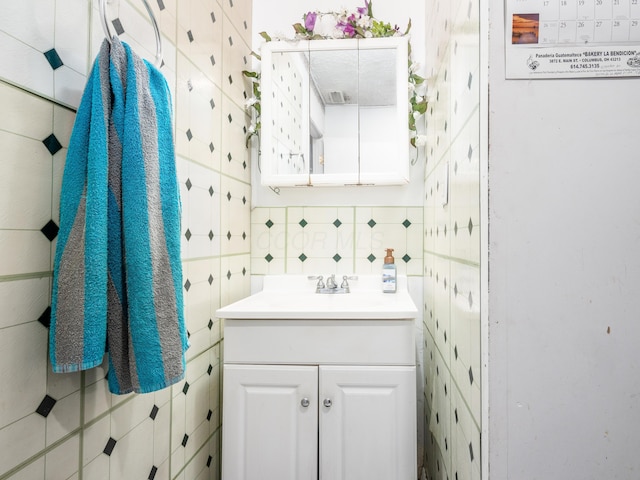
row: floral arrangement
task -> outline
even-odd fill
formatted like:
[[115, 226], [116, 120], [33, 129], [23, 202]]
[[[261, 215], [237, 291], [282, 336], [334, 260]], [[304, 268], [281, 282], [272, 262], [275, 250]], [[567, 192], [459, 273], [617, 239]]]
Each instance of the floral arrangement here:
[[[312, 40], [321, 39], [360, 38], [375, 38], [407, 35], [411, 27], [411, 20], [403, 34], [397, 25], [393, 27], [389, 24], [375, 19], [372, 9], [372, 0], [365, 0], [365, 7], [358, 7], [353, 12], [346, 9], [336, 12], [328, 12], [310, 11], [303, 15], [303, 22], [293, 24], [296, 39]], [[410, 142], [413, 147], [423, 146], [426, 142], [426, 135], [418, 135], [416, 122], [427, 110], [427, 101], [421, 90], [425, 79], [416, 73], [420, 65], [411, 60], [411, 47], [409, 43], [408, 74], [408, 90], [410, 109], [408, 121], [410, 133]], [[244, 75], [253, 81], [253, 96], [246, 101], [246, 108], [254, 113], [252, 122], [247, 135], [247, 146], [252, 136], [259, 136], [261, 111], [260, 102], [260, 72], [243, 71]], [[267, 41], [274, 40], [265, 31], [259, 34]], [[260, 59], [259, 55], [252, 53], [256, 58]]]

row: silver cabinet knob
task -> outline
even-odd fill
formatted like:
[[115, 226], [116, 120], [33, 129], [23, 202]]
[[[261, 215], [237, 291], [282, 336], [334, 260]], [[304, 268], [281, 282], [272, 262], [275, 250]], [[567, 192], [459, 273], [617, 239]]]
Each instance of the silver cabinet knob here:
[[309, 399], [305, 397], [301, 401], [301, 406], [306, 408], [307, 407], [311, 404], [310, 403]]
[[323, 405], [328, 408], [332, 406], [332, 400], [329, 398], [325, 398], [323, 401]]

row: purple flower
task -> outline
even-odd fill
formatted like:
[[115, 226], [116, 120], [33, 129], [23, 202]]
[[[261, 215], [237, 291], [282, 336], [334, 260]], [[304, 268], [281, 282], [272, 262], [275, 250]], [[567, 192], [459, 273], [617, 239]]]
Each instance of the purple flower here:
[[358, 7], [357, 10], [358, 12], [361, 16], [368, 15], [369, 9], [369, 1], [365, 0], [365, 7]]
[[317, 13], [315, 12], [308, 12], [308, 13], [304, 15], [304, 19], [305, 25], [306, 30], [310, 32], [314, 29], [317, 17]]
[[354, 37], [356, 33], [355, 27], [350, 23], [340, 22], [337, 24], [337, 28], [343, 32], [347, 37]]

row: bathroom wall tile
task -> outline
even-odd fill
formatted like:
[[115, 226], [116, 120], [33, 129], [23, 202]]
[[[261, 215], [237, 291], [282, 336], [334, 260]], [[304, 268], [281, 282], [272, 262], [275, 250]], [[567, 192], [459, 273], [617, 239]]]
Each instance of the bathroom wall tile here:
[[0, 98], [2, 101], [4, 114], [0, 118], [0, 130], [2, 130], [30, 138], [42, 140], [52, 133], [52, 113], [54, 109], [51, 103], [42, 98], [24, 91], [8, 84], [0, 83]]
[[[11, 386], [11, 388], [3, 388], [0, 392], [0, 403], [3, 407], [0, 411], [0, 427], [10, 424], [36, 411], [46, 394], [46, 375], [48, 330], [38, 322], [31, 322], [2, 329], [0, 337], [0, 352], [2, 352], [2, 361], [0, 369], [0, 381], [2, 385]], [[20, 368], [13, 367], [20, 364]]]
[[5, 260], [0, 267], [0, 276], [23, 274], [37, 272], [45, 272], [50, 270], [50, 241], [39, 231], [9, 231], [5, 230], [0, 232], [0, 251], [4, 252]]
[[[153, 419], [153, 464], [160, 470], [159, 465], [161, 465], [168, 462], [170, 454], [170, 442], [171, 414], [170, 405], [163, 405], [165, 406], [160, 406]], [[163, 476], [158, 477], [158, 473], [155, 478], [168, 478]], [[169, 391], [171, 389], [165, 389]]]
[[17, 229], [29, 229], [40, 230], [51, 218], [51, 154], [44, 145], [41, 139], [32, 139], [0, 131], [0, 142], [3, 146], [4, 160], [8, 174], [0, 177], [0, 203], [3, 207], [0, 211], [0, 228]]
[[219, 0], [225, 14], [231, 21], [247, 45], [251, 45], [252, 27], [252, 13], [251, 0]]
[[250, 151], [246, 146], [246, 136], [250, 123], [250, 119], [243, 107], [237, 105], [225, 96], [222, 100], [222, 132], [221, 151], [222, 155], [221, 162], [221, 171], [230, 176], [244, 182], [249, 183], [251, 178], [250, 175]]
[[87, 63], [89, 51], [89, 23], [90, 3], [88, 4], [86, 0], [68, 0], [63, 2], [52, 2], [55, 6], [55, 48], [65, 65], [72, 70], [85, 77], [89, 70], [89, 64]]
[[111, 421], [111, 425], [110, 434], [114, 439], [119, 440], [136, 428], [149, 417], [154, 405], [154, 400], [152, 396], [148, 395], [134, 395], [129, 396], [117, 409], [114, 409], [110, 417]]
[[187, 358], [191, 358], [210, 347], [210, 333], [208, 325], [211, 319], [211, 311], [210, 306], [217, 291], [214, 285], [214, 273], [217, 278], [219, 274], [211, 259], [201, 259], [184, 263], [184, 283], [190, 287], [184, 292], [186, 326], [189, 334], [190, 347], [187, 352]]
[[8, 471], [44, 449], [45, 445], [45, 418], [37, 413], [32, 413], [6, 426], [0, 427], [0, 444], [4, 446], [0, 451], [0, 464], [4, 472]]
[[251, 269], [253, 275], [277, 274], [281, 274], [285, 272], [286, 238], [286, 208], [261, 208], [259, 207], [252, 210], [251, 215]]
[[221, 255], [244, 253], [249, 253], [251, 244], [250, 233], [250, 208], [251, 192], [250, 185], [231, 178], [226, 176], [221, 176], [221, 199], [220, 220], [222, 240], [221, 241]]
[[46, 318], [47, 309], [49, 305], [50, 283], [50, 277], [39, 277], [41, 278], [24, 279], [8, 282], [0, 282], [0, 303], [3, 307], [3, 314], [0, 318], [0, 330], [6, 327], [27, 323], [38, 319], [44, 314]]
[[177, 17], [178, 22], [177, 31], [177, 42], [178, 50], [184, 54], [211, 80], [217, 85], [221, 85], [222, 65], [222, 12], [219, 5], [213, 0], [209, 0], [201, 2], [178, 2]]
[[6, 480], [31, 480], [36, 479], [45, 478], [45, 460], [44, 456], [42, 456], [18, 471], [6, 477]]
[[[56, 401], [51, 411], [46, 418], [46, 442], [47, 446], [51, 445], [78, 429], [81, 423], [80, 417], [81, 407], [80, 409], [81, 401], [80, 392], [79, 390], [65, 397], [56, 397], [52, 396]], [[48, 395], [53, 395], [49, 392]]]
[[220, 306], [224, 306], [250, 295], [250, 254], [237, 255], [222, 257], [220, 261], [221, 282], [220, 285]]
[[50, 451], [45, 455], [46, 463], [46, 476], [37, 478], [44, 478], [54, 480], [68, 480], [76, 475], [79, 469], [80, 462], [79, 461], [80, 442], [79, 435], [76, 434], [61, 444]]
[[432, 337], [435, 337], [436, 333], [435, 325], [436, 309], [435, 297], [436, 293], [436, 258], [431, 254], [425, 252], [424, 257], [424, 275], [423, 279], [424, 285], [424, 315], [423, 319], [425, 327]]
[[44, 52], [52, 47], [54, 39], [54, 25], [51, 19], [55, 18], [55, 2], [51, 2], [46, 0], [33, 0], [29, 2], [30, 8], [24, 8], [24, 5], [18, 2], [10, 2], [3, 6], [3, 14], [0, 20], [0, 30], [5, 32], [17, 39], [25, 45], [29, 45]]
[[109, 464], [110, 462], [108, 456], [103, 454], [90, 462], [83, 467], [83, 478], [90, 478], [93, 480], [110, 480], [109, 472], [110, 472]]
[[125, 478], [148, 478], [153, 466], [153, 442], [148, 441], [153, 434], [153, 421], [148, 417], [121, 437], [112, 437], [118, 441], [109, 457], [110, 480], [117, 480]]
[[[0, 77], [6, 79], [27, 89], [47, 97], [52, 98], [54, 93], [53, 76], [54, 72], [43, 54], [43, 52], [35, 49], [21, 42], [14, 37], [0, 31]], [[48, 47], [43, 51], [47, 51], [52, 47]]]
[[200, 70], [183, 53], [178, 53], [178, 69], [180, 73], [176, 87], [176, 150], [182, 155], [215, 170], [220, 170], [222, 115], [222, 93], [218, 86]]
[[234, 25], [225, 14], [222, 19], [223, 28], [222, 41], [223, 48], [222, 57], [223, 68], [222, 77], [222, 81], [225, 86], [225, 91], [234, 104], [243, 110], [245, 102], [252, 94], [252, 82], [243, 75], [242, 70], [251, 70], [251, 52], [250, 43], [246, 42], [238, 29], [238, 24]]
[[451, 282], [450, 263], [446, 258], [436, 257], [434, 263], [434, 275], [435, 279], [434, 292], [434, 323], [435, 327], [434, 338], [438, 349], [446, 361], [446, 366], [450, 365], [450, 350], [451, 332], [450, 309], [450, 292], [452, 287]]

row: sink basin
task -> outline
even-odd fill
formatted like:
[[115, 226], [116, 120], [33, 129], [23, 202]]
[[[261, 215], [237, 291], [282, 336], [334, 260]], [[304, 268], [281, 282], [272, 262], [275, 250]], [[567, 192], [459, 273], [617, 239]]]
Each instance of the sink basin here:
[[400, 319], [414, 319], [417, 315], [417, 310], [408, 292], [406, 276], [398, 276], [396, 293], [382, 293], [381, 275], [359, 275], [357, 280], [349, 281], [350, 293], [341, 295], [331, 294], [316, 294], [316, 281], [303, 275], [269, 275], [264, 277], [263, 290], [218, 310], [216, 314], [219, 318], [230, 319], [383, 319], [387, 320]]

